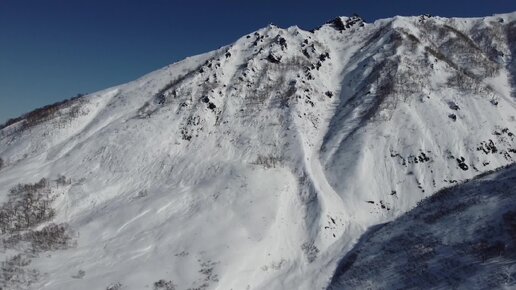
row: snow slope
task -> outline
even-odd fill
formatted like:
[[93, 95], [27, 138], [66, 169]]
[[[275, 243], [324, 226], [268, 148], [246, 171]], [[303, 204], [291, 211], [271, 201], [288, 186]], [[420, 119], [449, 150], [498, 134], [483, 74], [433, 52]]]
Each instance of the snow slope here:
[[339, 261], [369, 227], [390, 221], [413, 208], [421, 200], [446, 187], [514, 162], [516, 147], [514, 138], [516, 115], [515, 93], [516, 13], [481, 18], [397, 17], [365, 24], [359, 17], [340, 17], [312, 31], [271, 26], [246, 35], [227, 47], [183, 60], [128, 83], [22, 116], [0, 129], [0, 227], [3, 237], [0, 282], [7, 289], [316, 289], [328, 287]]
[[373, 227], [341, 261], [329, 289], [456, 289], [514, 289], [516, 285], [516, 166], [511, 167], [439, 192], [422, 202], [419, 206], [392, 222]]

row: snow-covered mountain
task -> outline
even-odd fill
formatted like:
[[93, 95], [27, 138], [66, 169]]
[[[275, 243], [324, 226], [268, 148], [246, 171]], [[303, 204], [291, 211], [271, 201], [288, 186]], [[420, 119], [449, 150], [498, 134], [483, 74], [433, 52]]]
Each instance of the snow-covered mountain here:
[[513, 163], [516, 158], [516, 21], [516, 13], [481, 18], [397, 17], [366, 23], [358, 17], [339, 17], [312, 31], [269, 26], [241, 38], [229, 46], [170, 65], [130, 83], [36, 110], [0, 126], [0, 229], [2, 234], [0, 284], [9, 289], [322, 289], [339, 279], [336, 271], [345, 256], [368, 229], [401, 216], [430, 195], [478, 175]]
[[410, 212], [390, 223], [372, 227], [340, 262], [329, 289], [512, 289], [516, 288], [516, 165], [468, 182], [463, 185], [445, 189], [431, 196]]

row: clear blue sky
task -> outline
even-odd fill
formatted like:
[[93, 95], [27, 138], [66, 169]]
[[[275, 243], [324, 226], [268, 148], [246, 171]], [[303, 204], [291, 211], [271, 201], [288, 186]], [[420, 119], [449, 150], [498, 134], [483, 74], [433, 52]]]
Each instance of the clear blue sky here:
[[370, 22], [376, 19], [400, 15], [417, 15], [427, 13], [442, 16], [481, 16], [516, 11], [516, 0], [419, 0], [405, 1], [355, 0], [325, 1], [215, 0], [205, 1], [185, 0], [179, 1], [163, 0], [0, 0], [0, 123], [38, 107], [82, 93], [88, 93], [132, 80], [144, 74], [188, 56], [212, 50], [232, 42], [241, 36], [271, 23], [284, 27], [296, 25], [309, 30], [336, 16], [357, 13]]

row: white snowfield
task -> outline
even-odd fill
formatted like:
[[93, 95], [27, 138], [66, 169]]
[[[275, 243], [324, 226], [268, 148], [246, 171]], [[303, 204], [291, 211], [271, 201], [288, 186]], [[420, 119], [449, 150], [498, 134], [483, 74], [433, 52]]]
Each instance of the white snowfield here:
[[328, 287], [339, 262], [370, 227], [393, 220], [433, 193], [482, 173], [513, 163], [516, 158], [516, 57], [516, 13], [481, 18], [397, 17], [365, 24], [359, 17], [340, 17], [311, 32], [293, 26], [285, 30], [272, 25], [245, 36], [225, 48], [183, 60], [128, 83], [28, 114], [0, 129], [0, 229], [2, 234], [0, 284], [5, 289], [323, 289]]

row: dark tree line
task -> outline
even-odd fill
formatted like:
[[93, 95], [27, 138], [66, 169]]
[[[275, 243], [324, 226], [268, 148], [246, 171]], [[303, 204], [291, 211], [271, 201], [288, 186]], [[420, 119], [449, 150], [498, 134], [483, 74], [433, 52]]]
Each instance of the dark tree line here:
[[[61, 101], [36, 109], [25, 114], [19, 117], [8, 119], [4, 124], [0, 124], [0, 130], [19, 122], [24, 120], [23, 127], [25, 129], [31, 127], [50, 119], [54, 117], [57, 112], [62, 109], [68, 107], [72, 105], [80, 98], [85, 94], [78, 94], [74, 97]], [[76, 117], [78, 113], [78, 109], [72, 109], [70, 113], [71, 117]]]

